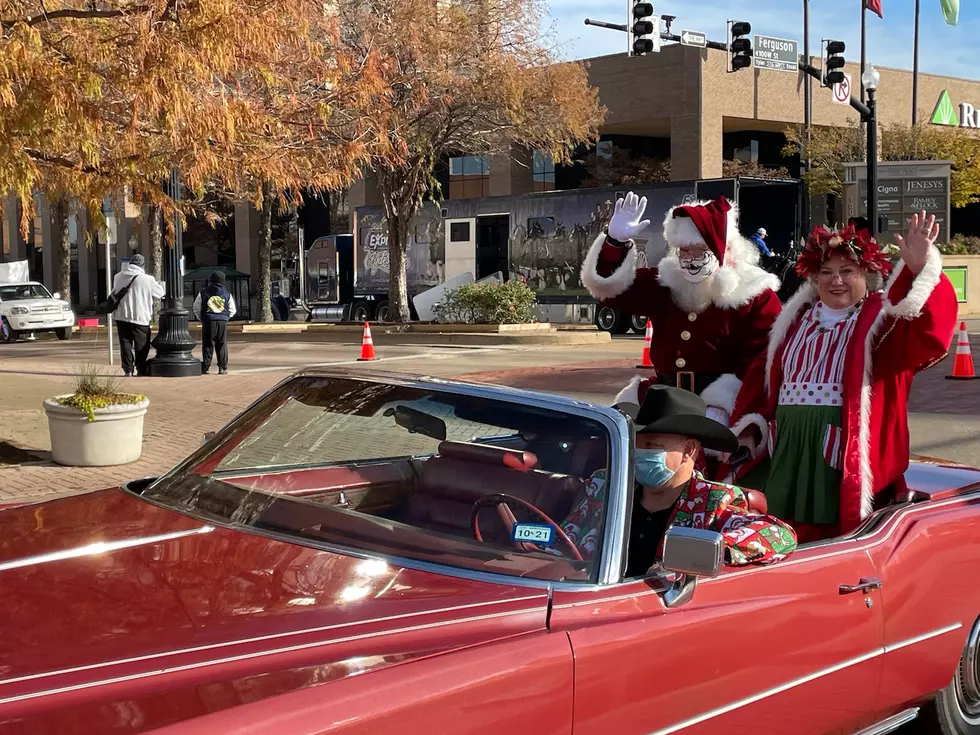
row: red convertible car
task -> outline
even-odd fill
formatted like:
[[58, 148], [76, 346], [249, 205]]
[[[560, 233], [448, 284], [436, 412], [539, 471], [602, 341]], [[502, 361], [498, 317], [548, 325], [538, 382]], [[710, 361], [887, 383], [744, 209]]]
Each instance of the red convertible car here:
[[[662, 563], [640, 578], [623, 578], [632, 498], [632, 424], [613, 408], [499, 387], [385, 374], [318, 371], [301, 373], [280, 383], [167, 475], [117, 488], [0, 511], [0, 735], [106, 735], [140, 733], [192, 735], [634, 734], [887, 733], [911, 721], [949, 735], [980, 732], [980, 471], [941, 463], [914, 463], [907, 476], [910, 489], [848, 536], [802, 546], [783, 562], [763, 567], [724, 567], [717, 533], [675, 528], [668, 532]], [[567, 535], [566, 518], [584, 499], [600, 532], [578, 548]], [[587, 494], [597, 472], [607, 483], [606, 503]]]

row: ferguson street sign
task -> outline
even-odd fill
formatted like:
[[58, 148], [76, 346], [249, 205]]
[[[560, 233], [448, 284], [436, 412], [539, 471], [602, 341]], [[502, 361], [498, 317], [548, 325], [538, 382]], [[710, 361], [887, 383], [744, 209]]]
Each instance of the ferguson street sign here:
[[798, 42], [794, 40], [783, 39], [755, 34], [754, 40], [753, 59], [755, 68], [782, 71], [799, 73], [799, 63]]

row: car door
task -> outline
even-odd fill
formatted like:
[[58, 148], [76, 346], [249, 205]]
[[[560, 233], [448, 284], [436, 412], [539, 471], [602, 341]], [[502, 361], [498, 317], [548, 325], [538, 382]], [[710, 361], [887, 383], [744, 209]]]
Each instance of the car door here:
[[865, 539], [870, 554], [881, 570], [884, 619], [882, 673], [876, 699], [880, 719], [948, 685], [953, 678], [967, 639], [980, 617], [980, 595], [976, 582], [980, 559], [980, 546], [975, 541], [980, 530], [980, 489], [979, 485], [971, 493], [891, 508]]
[[575, 658], [575, 733], [614, 732], [618, 735], [685, 732], [694, 735], [755, 735], [766, 730], [804, 735], [853, 732], [870, 724], [881, 656], [882, 614], [878, 589], [842, 593], [841, 588], [876, 576], [867, 550], [850, 540], [801, 549], [788, 559], [770, 566], [730, 568], [714, 579], [701, 581], [688, 603], [669, 609], [663, 605], [663, 588], [651, 579], [586, 590], [559, 589], [554, 595], [551, 629], [568, 631]]

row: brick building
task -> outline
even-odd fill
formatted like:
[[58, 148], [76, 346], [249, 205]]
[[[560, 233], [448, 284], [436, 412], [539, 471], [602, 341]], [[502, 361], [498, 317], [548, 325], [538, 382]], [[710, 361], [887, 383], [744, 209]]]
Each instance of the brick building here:
[[[588, 59], [589, 75], [608, 111], [598, 155], [613, 144], [639, 155], [669, 159], [672, 180], [681, 181], [721, 177], [725, 158], [787, 168], [792, 176], [799, 176], [801, 162], [781, 156], [787, 126], [803, 123], [803, 75], [751, 68], [728, 74], [726, 52], [670, 44], [659, 53], [633, 59], [621, 54]], [[514, 151], [511, 156], [457, 156], [441, 163], [437, 171], [445, 198], [452, 200], [527, 194], [580, 187], [584, 176], [581, 166], [556, 167], [548, 157], [533, 151]], [[931, 125], [935, 119], [965, 127], [980, 127], [980, 82], [923, 74], [919, 78], [919, 120]], [[31, 258], [35, 275], [51, 287], [56, 283], [49, 208], [42, 198], [31, 237], [26, 240], [18, 232], [18, 209], [10, 200], [2, 210], [3, 260]], [[185, 235], [187, 265], [226, 265], [251, 275], [257, 266], [258, 215], [249, 204], [237, 204], [222, 251], [203, 250]], [[882, 125], [911, 122], [912, 75], [908, 71], [880, 68], [879, 119]], [[84, 307], [94, 305], [104, 294], [104, 249], [78, 247], [74, 257], [75, 301]], [[131, 251], [148, 252], [148, 230], [137, 209], [129, 205], [120, 220], [113, 267]], [[857, 124], [858, 114], [848, 106], [833, 103], [831, 91], [813, 84], [813, 125], [842, 126]], [[352, 216], [359, 207], [377, 207], [381, 200], [370, 172], [350, 189], [346, 208]], [[306, 224], [306, 242], [329, 230], [336, 232], [352, 227], [348, 220], [330, 223], [321, 210]], [[835, 214], [817, 203], [810, 212], [815, 223]], [[861, 72], [855, 63], [844, 68], [857, 86]], [[87, 218], [80, 216], [76, 230], [84, 233]], [[951, 225], [958, 230], [955, 214]], [[948, 96], [949, 104], [938, 104]]]

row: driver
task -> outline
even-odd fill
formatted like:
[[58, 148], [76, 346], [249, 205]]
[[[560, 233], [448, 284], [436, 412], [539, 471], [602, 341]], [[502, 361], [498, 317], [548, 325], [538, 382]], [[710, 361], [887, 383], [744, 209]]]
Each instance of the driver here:
[[[744, 491], [736, 487], [706, 480], [695, 470], [695, 463], [702, 448], [731, 453], [738, 445], [719, 423], [706, 417], [706, 405], [699, 396], [672, 386], [651, 385], [640, 395], [641, 404], [619, 403], [615, 407], [633, 419], [637, 427], [635, 461], [635, 494], [629, 536], [627, 578], [643, 576], [659, 559], [663, 537], [669, 527], [678, 526], [712, 530], [723, 534], [726, 550], [725, 559], [729, 565], [776, 562], [796, 549], [797, 539], [792, 528], [774, 517], [750, 512]], [[596, 471], [587, 483], [586, 495], [561, 526], [584, 555], [597, 552], [605, 491], [606, 469]]]

